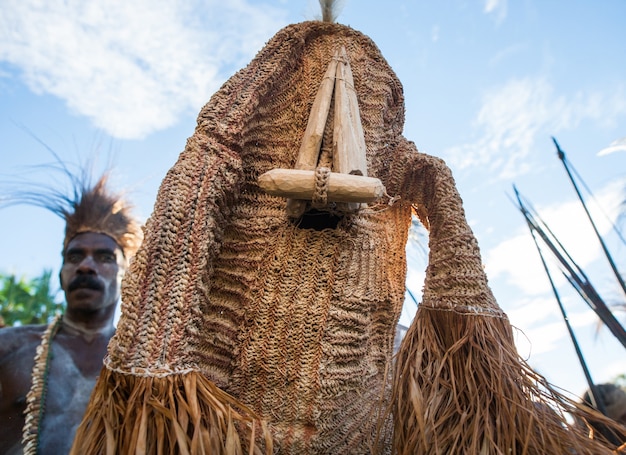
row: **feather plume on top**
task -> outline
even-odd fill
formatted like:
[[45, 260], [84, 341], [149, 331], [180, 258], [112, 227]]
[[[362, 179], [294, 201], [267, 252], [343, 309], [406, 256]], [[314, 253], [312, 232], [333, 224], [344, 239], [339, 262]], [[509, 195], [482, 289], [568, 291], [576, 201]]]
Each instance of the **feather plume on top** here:
[[339, 0], [319, 0], [320, 5], [322, 10], [322, 21], [325, 22], [334, 23], [339, 15], [340, 5], [342, 2]]

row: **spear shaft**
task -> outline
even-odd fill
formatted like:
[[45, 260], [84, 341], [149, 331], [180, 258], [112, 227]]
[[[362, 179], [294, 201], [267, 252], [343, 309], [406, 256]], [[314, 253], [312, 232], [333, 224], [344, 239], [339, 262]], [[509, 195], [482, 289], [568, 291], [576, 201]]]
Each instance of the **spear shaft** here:
[[563, 164], [564, 167], [580, 201], [588, 218], [599, 241], [607, 259], [625, 295], [626, 293], [626, 285], [613, 260], [611, 255], [602, 238], [588, 210], [581, 194], [571, 173], [566, 161], [565, 154], [561, 149], [558, 143], [554, 137], [551, 137], [557, 149], [557, 155]]
[[548, 267], [535, 235], [535, 227], [529, 218], [529, 214], [525, 208], [516, 189], [515, 191], [518, 201], [520, 210], [525, 217], [532, 237], [547, 276], [561, 313], [580, 364], [586, 379], [590, 392], [591, 404], [603, 414], [607, 415], [603, 401], [600, 399], [598, 391], [593, 380], [581, 350], [564, 308]]

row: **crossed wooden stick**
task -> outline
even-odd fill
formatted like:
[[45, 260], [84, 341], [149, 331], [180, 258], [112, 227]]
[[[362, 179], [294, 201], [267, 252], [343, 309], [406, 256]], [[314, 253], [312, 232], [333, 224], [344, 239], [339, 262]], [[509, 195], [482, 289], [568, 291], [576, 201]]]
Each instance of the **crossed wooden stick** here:
[[[294, 169], [273, 169], [261, 175], [258, 180], [259, 186], [269, 194], [287, 198], [287, 214], [291, 217], [300, 217], [304, 212], [308, 201], [315, 201], [317, 205], [333, 202], [338, 203], [336, 210], [354, 212], [385, 195], [385, 189], [379, 178], [367, 177], [366, 146], [351, 69], [344, 46], [336, 52], [329, 64], [313, 104]], [[321, 144], [333, 96], [334, 94], [333, 158], [332, 169], [318, 167]]]

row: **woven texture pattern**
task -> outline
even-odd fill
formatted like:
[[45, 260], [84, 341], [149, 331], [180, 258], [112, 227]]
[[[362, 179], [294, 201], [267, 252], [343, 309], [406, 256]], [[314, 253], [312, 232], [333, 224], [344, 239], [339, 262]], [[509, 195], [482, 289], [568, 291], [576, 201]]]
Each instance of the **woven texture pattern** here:
[[[205, 453], [209, 445], [232, 447], [231, 413], [219, 404], [201, 412], [190, 384], [200, 384], [205, 392], [202, 407], [220, 394], [203, 381], [209, 380], [242, 404], [234, 426], [250, 430], [248, 415], [266, 421], [273, 445], [257, 437], [268, 452], [334, 454], [407, 453], [483, 453], [525, 453], [523, 435], [500, 439], [498, 421], [490, 411], [503, 410], [507, 392], [483, 383], [476, 404], [487, 403], [478, 419], [465, 415], [461, 400], [445, 408], [447, 420], [439, 420], [437, 404], [451, 402], [450, 391], [462, 397], [465, 382], [446, 383], [446, 360], [468, 341], [472, 324], [443, 317], [425, 320], [426, 346], [411, 349], [418, 342], [416, 320], [402, 349], [402, 364], [393, 379], [392, 353], [395, 328], [404, 301], [406, 270], [405, 247], [413, 209], [429, 227], [431, 252], [422, 311], [481, 318], [488, 347], [476, 357], [466, 356], [462, 376], [483, 358], [491, 377], [505, 373], [526, 407], [533, 382], [519, 384], [515, 378], [527, 368], [516, 355], [508, 323], [488, 287], [476, 241], [468, 225], [452, 175], [442, 160], [420, 153], [402, 135], [404, 112], [401, 85], [371, 39], [345, 26], [320, 22], [307, 22], [286, 27], [274, 36], [250, 64], [227, 81], [200, 112], [196, 131], [163, 181], [143, 242], [124, 281], [122, 315], [106, 361], [107, 370], [98, 385], [82, 430], [106, 426], [114, 431], [96, 430], [114, 440], [125, 411], [140, 423], [140, 441], [117, 446], [118, 453], [172, 439], [172, 445], [151, 450], [160, 453]], [[372, 205], [354, 214], [324, 213], [323, 209], [296, 221], [286, 216], [286, 200], [261, 193], [256, 179], [273, 168], [293, 168], [315, 95], [329, 62], [340, 45], [346, 49], [353, 74], [367, 150], [367, 175], [379, 178], [396, 203]], [[160, 417], [154, 430], [145, 429], [152, 419], [132, 410], [120, 411], [129, 401], [154, 408]], [[415, 396], [430, 393], [427, 382], [417, 373], [430, 369], [419, 361], [433, 354], [443, 365], [430, 375], [434, 395]], [[327, 125], [318, 166], [332, 167], [332, 128]], [[218, 442], [201, 419], [215, 411], [213, 419], [227, 436]], [[87, 451], [104, 451], [100, 436], [78, 436], [95, 440]], [[447, 431], [456, 439], [459, 428], [470, 442], [442, 441]], [[498, 357], [511, 358], [512, 369], [499, 373]], [[537, 421], [532, 413], [529, 420], [517, 420], [520, 428]], [[133, 384], [129, 399], [119, 384]], [[123, 423], [135, 442], [134, 423]], [[489, 333], [491, 319], [504, 330]], [[177, 422], [169, 431], [162, 415]], [[393, 383], [396, 406], [390, 412]], [[136, 377], [132, 380], [116, 379], [115, 374]], [[458, 419], [472, 421], [465, 428]], [[482, 424], [490, 426], [484, 438]], [[242, 453], [238, 447], [224, 453]], [[328, 125], [334, 122], [331, 108]]]
[[[399, 186], [388, 175], [395, 145], [400, 139], [404, 112], [401, 86], [371, 40], [345, 26], [316, 22], [289, 26], [275, 36], [248, 66], [229, 80], [201, 111], [196, 132], [162, 184], [153, 213], [147, 224], [145, 240], [124, 283], [123, 314], [109, 351], [108, 367], [121, 372], [141, 371], [149, 376], [196, 369], [269, 421], [277, 446], [292, 453], [367, 453], [376, 432], [376, 415], [383, 407], [395, 328], [404, 298], [406, 264], [405, 249], [412, 206], [407, 202], [371, 207], [357, 216], [343, 217], [336, 229], [303, 229], [285, 215], [285, 199], [264, 195], [257, 186], [258, 175], [273, 168], [293, 168], [314, 98], [331, 57], [342, 44], [346, 47], [354, 75], [368, 150], [368, 174], [379, 177], [392, 189]], [[390, 438], [388, 425], [381, 438]]]

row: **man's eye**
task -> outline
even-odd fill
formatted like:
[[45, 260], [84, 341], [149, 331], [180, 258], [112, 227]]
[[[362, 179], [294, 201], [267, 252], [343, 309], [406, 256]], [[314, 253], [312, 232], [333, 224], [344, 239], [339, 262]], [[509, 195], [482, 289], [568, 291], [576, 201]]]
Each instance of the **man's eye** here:
[[71, 263], [75, 263], [80, 262], [81, 258], [81, 255], [77, 254], [70, 254], [66, 256], [66, 261]]
[[111, 254], [104, 254], [100, 255], [100, 261], [102, 262], [109, 263], [117, 261], [115, 255]]

